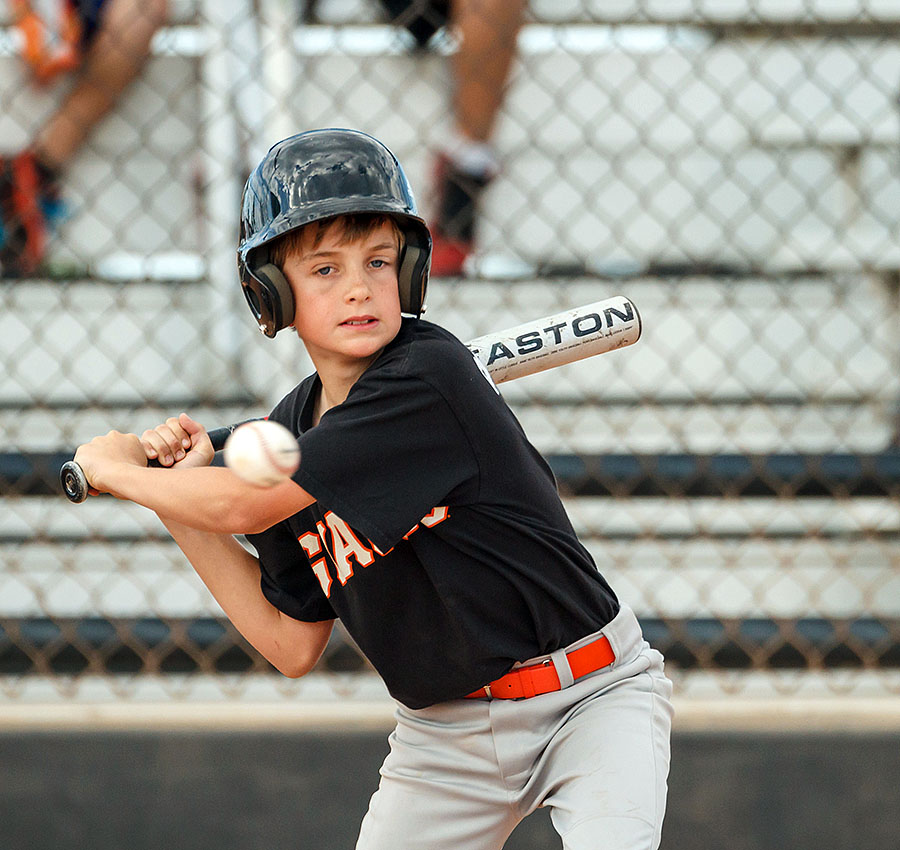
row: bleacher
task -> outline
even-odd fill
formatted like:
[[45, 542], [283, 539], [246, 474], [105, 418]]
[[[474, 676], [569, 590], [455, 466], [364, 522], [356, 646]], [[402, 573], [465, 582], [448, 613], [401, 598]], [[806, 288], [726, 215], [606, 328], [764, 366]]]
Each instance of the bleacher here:
[[[470, 279], [432, 282], [426, 315], [466, 339], [613, 294], [627, 294], [641, 310], [645, 336], [632, 348], [505, 385], [503, 391], [538, 447], [549, 458], [580, 533], [611, 582], [638, 612], [650, 637], [682, 670], [891, 670], [900, 664], [900, 451], [893, 445], [900, 397], [900, 283], [898, 117], [900, 2], [882, 2], [862, 20], [854, 2], [534, 0], [496, 138], [505, 169], [489, 191]], [[7, 440], [0, 458], [0, 674], [230, 671], [263, 668], [230, 628], [156, 520], [140, 509], [99, 499], [74, 507], [60, 496], [55, 473], [77, 443], [110, 428], [138, 431], [185, 407], [213, 426], [264, 413], [299, 374], [293, 341], [259, 339], [238, 291], [233, 259], [236, 201], [245, 166], [278, 137], [311, 126], [353, 126], [375, 134], [396, 150], [422, 200], [428, 187], [429, 144], [448, 125], [447, 41], [419, 54], [363, 0], [319, 0], [315, 22], [281, 31], [278, 4], [262, 2], [258, 28], [237, 17], [244, 4], [181, 1], [145, 73], [79, 157], [66, 182], [72, 214], [59, 235], [46, 279], [0, 282], [0, 417]], [[0, 115], [0, 137], [12, 147], [24, 142], [64, 89], [37, 94], [26, 86], [8, 28], [0, 41], [0, 90], [12, 93]], [[339, 637], [323, 663], [337, 670], [357, 666]]]

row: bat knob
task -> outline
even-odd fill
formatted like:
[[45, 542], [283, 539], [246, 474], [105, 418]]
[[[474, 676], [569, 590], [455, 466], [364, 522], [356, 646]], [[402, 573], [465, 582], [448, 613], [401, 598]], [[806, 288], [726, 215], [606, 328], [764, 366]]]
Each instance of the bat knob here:
[[74, 503], [80, 503], [86, 500], [89, 489], [89, 485], [82, 469], [75, 461], [68, 461], [61, 466], [60, 473], [60, 482], [63, 490], [67, 498]]

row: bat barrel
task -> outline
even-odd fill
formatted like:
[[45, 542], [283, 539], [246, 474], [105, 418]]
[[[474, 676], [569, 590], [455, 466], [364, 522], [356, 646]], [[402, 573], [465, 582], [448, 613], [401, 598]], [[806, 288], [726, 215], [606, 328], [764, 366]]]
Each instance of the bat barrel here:
[[638, 341], [642, 330], [640, 314], [631, 300], [621, 295], [525, 323], [501, 332], [489, 334], [471, 341], [468, 346], [473, 353], [485, 366], [496, 384], [542, 371], [630, 345]]

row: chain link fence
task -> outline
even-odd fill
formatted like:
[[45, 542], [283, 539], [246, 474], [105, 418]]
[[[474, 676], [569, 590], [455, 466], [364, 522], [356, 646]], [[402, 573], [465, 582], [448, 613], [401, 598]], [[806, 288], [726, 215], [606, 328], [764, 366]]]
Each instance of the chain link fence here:
[[[685, 693], [755, 692], [900, 693], [900, 242], [897, 238], [900, 203], [900, 3], [893, 0], [531, 0], [491, 141], [502, 166], [480, 200], [474, 251], [461, 275], [431, 281], [427, 316], [467, 339], [621, 292], [640, 308], [645, 328], [638, 346], [504, 385], [503, 393], [554, 470], [576, 527], [615, 589], [632, 605]], [[61, 207], [38, 268], [0, 280], [0, 411], [5, 439], [0, 456], [0, 691], [7, 702], [111, 694], [120, 699], [321, 695], [324, 700], [369, 693], [373, 677], [347, 636], [338, 630], [316, 673], [298, 683], [279, 678], [237, 635], [156, 519], [144, 510], [102, 498], [70, 506], [59, 493], [57, 470], [78, 443], [112, 428], [139, 432], [184, 408], [211, 427], [263, 414], [309, 368], [291, 339], [261, 340], [243, 304], [234, 269], [237, 203], [245, 173], [273, 142], [302, 128], [352, 126], [384, 139], [404, 164], [426, 214], [433, 217], [434, 155], [453, 128], [459, 41], [454, 4], [329, 0], [316, 2], [171, 0], [137, 77], [67, 160], [59, 178]], [[0, 29], [0, 136], [6, 163], [43, 137], [78, 84], [83, 66], [39, 87], [23, 56], [23, 34], [8, 11]], [[495, 22], [472, 0], [487, 33]]]

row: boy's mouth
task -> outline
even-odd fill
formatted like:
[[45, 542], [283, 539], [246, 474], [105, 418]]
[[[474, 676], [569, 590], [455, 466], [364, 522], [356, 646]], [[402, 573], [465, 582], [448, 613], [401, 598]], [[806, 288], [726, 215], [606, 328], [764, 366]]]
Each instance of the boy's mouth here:
[[374, 325], [377, 321], [374, 317], [368, 316], [363, 317], [357, 317], [346, 320], [340, 324], [345, 326], [358, 327], [364, 327]]

